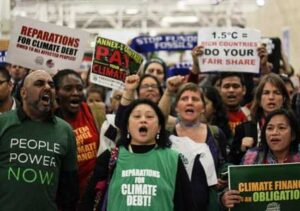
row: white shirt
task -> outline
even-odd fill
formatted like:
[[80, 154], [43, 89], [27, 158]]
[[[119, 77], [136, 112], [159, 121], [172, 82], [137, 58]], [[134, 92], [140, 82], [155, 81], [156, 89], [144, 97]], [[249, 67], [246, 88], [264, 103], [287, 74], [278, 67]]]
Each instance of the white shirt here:
[[199, 160], [202, 165], [205, 172], [208, 185], [208, 186], [212, 186], [217, 184], [217, 175], [216, 173], [214, 161], [210, 150], [207, 144], [205, 143], [197, 143], [188, 137], [180, 137], [173, 135], [169, 137], [172, 143], [172, 144], [171, 148], [175, 150], [181, 154], [182, 160], [184, 164], [190, 179], [191, 180], [192, 171], [194, 162], [195, 161], [195, 157], [200, 154], [199, 159]]

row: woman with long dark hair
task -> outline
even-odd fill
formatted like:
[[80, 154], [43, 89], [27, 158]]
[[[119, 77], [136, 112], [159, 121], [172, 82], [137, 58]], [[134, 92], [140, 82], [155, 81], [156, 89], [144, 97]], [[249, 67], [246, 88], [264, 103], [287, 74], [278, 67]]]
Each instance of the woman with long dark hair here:
[[232, 136], [230, 128], [228, 122], [229, 121], [226, 112], [225, 108], [220, 95], [218, 91], [215, 87], [207, 86], [203, 86], [205, 87], [201, 87], [204, 97], [205, 102], [205, 106], [204, 121], [212, 125], [215, 125], [219, 127], [223, 131], [226, 136], [227, 139], [230, 140], [232, 139]]
[[[291, 110], [281, 109], [272, 112], [266, 117], [265, 121], [266, 121], [262, 129], [261, 142], [261, 146], [254, 148], [248, 150], [243, 158], [242, 163], [244, 165], [260, 164], [295, 163], [295, 162], [300, 163], [300, 154], [298, 150], [299, 143], [300, 137], [299, 126], [296, 118], [294, 114]], [[222, 204], [227, 208], [233, 208], [235, 204], [239, 203], [241, 199], [238, 190], [228, 190], [222, 195], [221, 200]]]
[[276, 74], [271, 73], [262, 77], [258, 85], [255, 93], [253, 102], [251, 110], [251, 121], [246, 122], [242, 123], [236, 127], [235, 134], [231, 147], [229, 157], [229, 161], [234, 164], [239, 164], [241, 160], [247, 149], [257, 146], [261, 145], [261, 129], [265, 123], [265, 118], [268, 114], [277, 109], [282, 108], [289, 109], [291, 104], [288, 92], [282, 79]]

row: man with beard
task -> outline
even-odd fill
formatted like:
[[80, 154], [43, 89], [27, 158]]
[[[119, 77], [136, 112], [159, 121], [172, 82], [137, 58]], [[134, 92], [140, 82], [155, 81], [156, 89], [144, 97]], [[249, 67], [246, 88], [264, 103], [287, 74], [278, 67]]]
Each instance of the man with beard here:
[[222, 100], [224, 104], [227, 109], [227, 113], [229, 121], [230, 128], [232, 132], [233, 135], [235, 131], [235, 127], [239, 124], [248, 120], [250, 120], [250, 112], [248, 108], [246, 107], [242, 107], [241, 104], [243, 100], [246, 93], [246, 89], [243, 76], [241, 73], [236, 73], [232, 72], [234, 73], [225, 73], [221, 74], [220, 81], [220, 89], [219, 89]]
[[[48, 211], [62, 210], [75, 210], [78, 194], [77, 164], [76, 155], [76, 141], [71, 127], [63, 120], [53, 115], [55, 94], [53, 81], [50, 75], [46, 72], [42, 70], [38, 70], [31, 73], [25, 78], [23, 87], [21, 89], [22, 107], [16, 110], [10, 111], [5, 113], [0, 116], [0, 178], [1, 182], [0, 187], [0, 202], [1, 210], [8, 210], [21, 211], [25, 210]], [[56, 202], [57, 193], [60, 194], [59, 199], [59, 207]]]
[[19, 104], [11, 95], [12, 89], [13, 85], [12, 87], [11, 77], [8, 71], [4, 66], [0, 66], [0, 114], [1, 114], [7, 111], [16, 109], [16, 108]]

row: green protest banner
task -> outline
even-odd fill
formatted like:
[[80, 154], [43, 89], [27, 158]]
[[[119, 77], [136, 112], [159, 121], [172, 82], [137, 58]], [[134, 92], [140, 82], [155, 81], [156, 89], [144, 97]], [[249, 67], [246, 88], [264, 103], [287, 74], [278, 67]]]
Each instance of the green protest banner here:
[[271, 165], [256, 165], [234, 166], [229, 166], [229, 188], [240, 192], [242, 199], [240, 204], [236, 204], [232, 211], [279, 211], [292, 211], [300, 209], [300, 164], [275, 164]]
[[91, 70], [90, 81], [96, 84], [114, 89], [123, 89], [124, 82], [127, 75], [135, 74], [138, 70], [143, 61], [143, 57], [128, 46], [120, 42], [101, 37], [97, 37], [95, 43], [95, 50], [93, 56], [93, 61]]

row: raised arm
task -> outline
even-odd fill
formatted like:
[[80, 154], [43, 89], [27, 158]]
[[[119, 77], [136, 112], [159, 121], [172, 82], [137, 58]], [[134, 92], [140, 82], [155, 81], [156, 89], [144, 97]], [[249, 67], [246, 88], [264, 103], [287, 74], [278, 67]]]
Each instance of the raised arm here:
[[120, 102], [121, 105], [126, 106], [130, 104], [135, 98], [135, 90], [137, 89], [140, 79], [141, 78], [137, 75], [130, 75], [126, 77], [125, 82], [125, 89]]
[[164, 93], [159, 102], [159, 106], [163, 113], [166, 119], [166, 123], [170, 113], [170, 109], [172, 101], [172, 98], [175, 94], [180, 85], [183, 84], [184, 80], [184, 76], [181, 76], [177, 75], [179, 76], [174, 76], [167, 79], [166, 86]]
[[267, 74], [271, 72], [271, 67], [272, 67], [271, 63], [268, 62], [268, 55], [267, 51], [266, 46], [267, 45], [263, 44], [261, 45], [257, 48], [258, 54], [258, 55], [260, 58], [260, 71], [262, 75], [263, 75]]
[[197, 46], [192, 49], [192, 53], [193, 63], [192, 68], [188, 77], [188, 81], [191, 82], [198, 84], [198, 76], [201, 72], [200, 66], [199, 64], [198, 57], [203, 55], [204, 46], [200, 45]]

